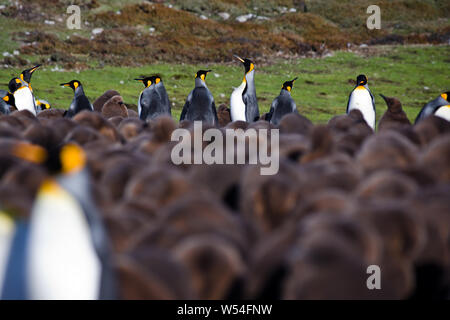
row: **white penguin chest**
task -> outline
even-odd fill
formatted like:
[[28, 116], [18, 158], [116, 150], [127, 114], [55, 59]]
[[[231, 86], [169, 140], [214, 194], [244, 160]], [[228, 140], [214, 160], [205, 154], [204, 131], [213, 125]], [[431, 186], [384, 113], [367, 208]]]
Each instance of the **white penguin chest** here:
[[41, 191], [32, 212], [29, 254], [29, 263], [27, 269], [31, 299], [77, 299], [88, 300], [97, 299], [99, 295], [100, 285], [101, 265], [92, 242], [89, 226], [81, 207], [75, 199], [63, 189], [54, 184], [50, 184], [50, 191]]
[[14, 93], [14, 95], [15, 103], [18, 110], [27, 110], [36, 115], [35, 104], [35, 102], [33, 94], [29, 88], [27, 87], [23, 87], [19, 89]]
[[446, 105], [448, 106], [442, 106], [435, 112], [435, 116], [442, 118], [448, 121], [450, 121], [450, 105]]
[[372, 98], [368, 90], [363, 87], [361, 88], [357, 87], [351, 94], [349, 103], [348, 112], [354, 109], [360, 110], [365, 120], [374, 130], [375, 126], [375, 113]]
[[245, 106], [242, 95], [246, 85], [244, 81], [239, 87], [234, 90], [232, 94], [230, 99], [231, 113], [231, 119], [233, 122], [236, 121], [246, 121]]

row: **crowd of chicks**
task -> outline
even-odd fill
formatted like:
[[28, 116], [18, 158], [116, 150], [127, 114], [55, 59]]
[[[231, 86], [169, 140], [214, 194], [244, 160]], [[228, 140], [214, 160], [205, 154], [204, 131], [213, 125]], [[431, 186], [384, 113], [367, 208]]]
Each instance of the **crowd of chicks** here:
[[[39, 112], [36, 117], [26, 109], [0, 116], [0, 144], [4, 150], [0, 156], [0, 204], [21, 219], [28, 219], [38, 190], [50, 173], [42, 166], [22, 159], [8, 150], [11, 145], [25, 142], [49, 150], [55, 146], [70, 143], [81, 146], [86, 155], [92, 189], [91, 195], [99, 211], [111, 244], [112, 256], [110, 262], [116, 282], [114, 297], [124, 299], [381, 299], [450, 298], [450, 122], [432, 115], [413, 126], [407, 119], [398, 100], [388, 97], [390, 107], [380, 122], [377, 134], [367, 123], [359, 109], [333, 118], [325, 125], [315, 125], [296, 112], [285, 115], [277, 126], [263, 120], [250, 123], [226, 120], [226, 106], [218, 107], [219, 127], [223, 129], [280, 129], [280, 169], [277, 175], [261, 176], [256, 165], [174, 165], [170, 159], [172, 147], [171, 134], [177, 128], [193, 129], [193, 122], [186, 120], [177, 123], [171, 117], [163, 116], [146, 122], [125, 106], [118, 92], [108, 91], [93, 103], [94, 112], [82, 111], [70, 118], [64, 117], [64, 110], [50, 109]], [[381, 271], [381, 289], [369, 290], [367, 284], [367, 267], [377, 265]], [[203, 131], [213, 126], [203, 125]]]

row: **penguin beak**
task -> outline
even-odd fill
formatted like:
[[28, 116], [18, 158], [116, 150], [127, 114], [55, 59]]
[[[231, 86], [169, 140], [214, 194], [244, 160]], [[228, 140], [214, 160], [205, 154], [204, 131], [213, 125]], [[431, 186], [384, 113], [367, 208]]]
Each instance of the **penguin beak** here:
[[379, 95], [387, 102], [387, 97], [382, 94]]
[[144, 79], [142, 78], [137, 78], [133, 80], [137, 81], [144, 81]]
[[245, 63], [245, 61], [240, 57], [236, 55], [232, 55], [242, 63]]
[[293, 83], [299, 78], [297, 77], [295, 78], [291, 81]]
[[64, 83], [60, 84], [60, 86], [65, 87], [70, 87], [70, 83]]
[[42, 64], [39, 64], [37, 65], [31, 69], [30, 70], [29, 72], [32, 73], [38, 69], [41, 65]]

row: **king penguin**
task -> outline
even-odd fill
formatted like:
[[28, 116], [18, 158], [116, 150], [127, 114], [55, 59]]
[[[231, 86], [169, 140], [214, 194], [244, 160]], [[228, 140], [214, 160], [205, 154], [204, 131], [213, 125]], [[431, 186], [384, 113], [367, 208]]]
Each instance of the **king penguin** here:
[[260, 116], [259, 111], [254, 80], [255, 70], [254, 64], [251, 60], [247, 59], [243, 59], [235, 55], [235, 56], [244, 66], [245, 70], [245, 74], [242, 82], [240, 86], [235, 89], [232, 94], [230, 99], [231, 113], [231, 119], [233, 122], [238, 120], [243, 121], [250, 122], [254, 122], [258, 120]]
[[22, 110], [27, 110], [31, 112], [31, 113], [35, 115], [37, 114], [36, 109], [35, 99], [32, 91], [29, 86], [25, 85], [19, 78], [14, 78], [8, 83], [9, 90], [14, 97], [16, 107], [19, 111]]
[[12, 153], [21, 158], [39, 164], [44, 164], [51, 175], [43, 183], [39, 189], [28, 220], [21, 218], [12, 219], [3, 213], [0, 218], [4, 223], [3, 237], [8, 240], [8, 248], [0, 248], [0, 254], [6, 257], [6, 262], [3, 266], [3, 275], [0, 290], [1, 299], [16, 299], [45, 300], [60, 299], [81, 300], [112, 299], [116, 298], [116, 284], [111, 262], [111, 247], [100, 216], [91, 197], [90, 178], [85, 166], [86, 158], [81, 148], [74, 144], [68, 144], [49, 150], [27, 143], [18, 143]]
[[51, 107], [48, 101], [40, 99], [41, 100], [36, 100], [36, 105], [38, 109], [38, 111], [41, 111], [50, 109]]
[[8, 92], [9, 91], [4, 90], [0, 90], [0, 114], [3, 114], [8, 115], [10, 112], [10, 105], [15, 106], [14, 98], [15, 97]]
[[71, 87], [74, 91], [74, 97], [70, 106], [65, 115], [65, 117], [71, 118], [81, 111], [86, 110], [92, 111], [94, 110], [92, 105], [86, 96], [84, 92], [83, 87], [80, 81], [76, 80], [69, 81], [71, 82], [61, 84], [61, 86]]
[[213, 96], [206, 85], [205, 81], [207, 74], [212, 70], [201, 70], [197, 72], [195, 79], [195, 87], [190, 93], [187, 98], [180, 117], [180, 121], [184, 120], [195, 121], [202, 121], [209, 124], [214, 125], [218, 125], [218, 120], [217, 113]]
[[446, 119], [448, 121], [450, 121], [450, 105], [449, 100], [450, 96], [450, 92], [445, 92], [440, 95], [435, 99], [426, 104], [421, 110], [416, 118], [415, 123], [416, 124], [427, 117], [433, 114], [436, 116]]
[[357, 83], [354, 89], [350, 94], [347, 107], [347, 114], [349, 114], [353, 109], [357, 109], [361, 111], [365, 120], [370, 127], [375, 130], [376, 113], [374, 96], [372, 94], [368, 86], [368, 78], [364, 75], [359, 75], [357, 78]]
[[280, 122], [283, 116], [290, 113], [298, 113], [296, 104], [291, 95], [291, 91], [293, 87], [294, 83], [298, 78], [296, 78], [290, 81], [286, 81], [283, 85], [279, 96], [275, 98], [272, 103], [271, 108], [266, 118], [266, 120], [275, 125], [279, 125]]
[[140, 81], [144, 84], [145, 88], [141, 93], [139, 97], [138, 104], [138, 112], [140, 119], [144, 121], [157, 118], [158, 116], [165, 115], [171, 115], [171, 111], [170, 102], [165, 88], [161, 78], [158, 76], [152, 76], [150, 77], [140, 78], [134, 80]]

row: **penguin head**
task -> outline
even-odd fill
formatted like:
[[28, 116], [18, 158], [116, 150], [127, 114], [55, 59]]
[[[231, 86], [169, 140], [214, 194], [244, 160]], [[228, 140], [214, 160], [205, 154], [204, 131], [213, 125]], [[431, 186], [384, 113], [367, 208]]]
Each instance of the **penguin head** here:
[[154, 84], [157, 84], [161, 82], [161, 77], [157, 75], [153, 75], [155, 76], [139, 78], [135, 79], [137, 81], [141, 81], [144, 85], [147, 88]]
[[24, 70], [20, 75], [20, 79], [28, 83], [30, 83], [32, 74], [42, 65], [39, 64], [29, 69]]
[[450, 102], [450, 92], [444, 92], [446, 93], [442, 93], [441, 96], [442, 98], [448, 102]]
[[368, 82], [368, 78], [364, 75], [359, 75], [357, 78], [357, 86], [363, 86], [367, 84]]
[[81, 147], [74, 143], [69, 143], [47, 149], [39, 145], [37, 145], [27, 142], [19, 142], [13, 146], [11, 153], [18, 158], [33, 163], [40, 165], [46, 168], [49, 173], [53, 175], [69, 175], [77, 173], [83, 170], [86, 165], [86, 156]]
[[247, 59], [242, 59], [242, 58], [236, 55], [233, 56], [240, 61], [244, 66], [245, 68], [245, 72], [246, 74], [254, 70], [254, 63], [250, 60], [246, 58]]
[[69, 87], [73, 89], [74, 91], [79, 87], [81, 86], [81, 82], [77, 80], [73, 80], [67, 83], [65, 83], [59, 84], [62, 86]]
[[9, 91], [13, 94], [20, 88], [23, 86], [23, 85], [20, 79], [18, 78], [15, 78], [11, 79], [8, 85]]
[[207, 74], [213, 70], [199, 70], [196, 74], [196, 80], [197, 78], [203, 80], [201, 81], [205, 81]]
[[379, 95], [385, 100], [389, 111], [393, 113], [397, 113], [402, 111], [402, 107], [401, 103], [398, 99], [390, 97], [387, 97], [382, 94]]
[[16, 107], [15, 102], [15, 100], [14, 95], [9, 92], [2, 98], [8, 105], [15, 107]]
[[284, 82], [283, 87], [282, 85], [282, 89], [290, 92], [292, 90], [294, 83], [298, 78], [297, 76], [296, 78], [290, 81], [288, 81]]
[[41, 110], [45, 110], [50, 109], [50, 104], [48, 102], [41, 100], [43, 101], [37, 100], [36, 99], [37, 106], [40, 107]]

